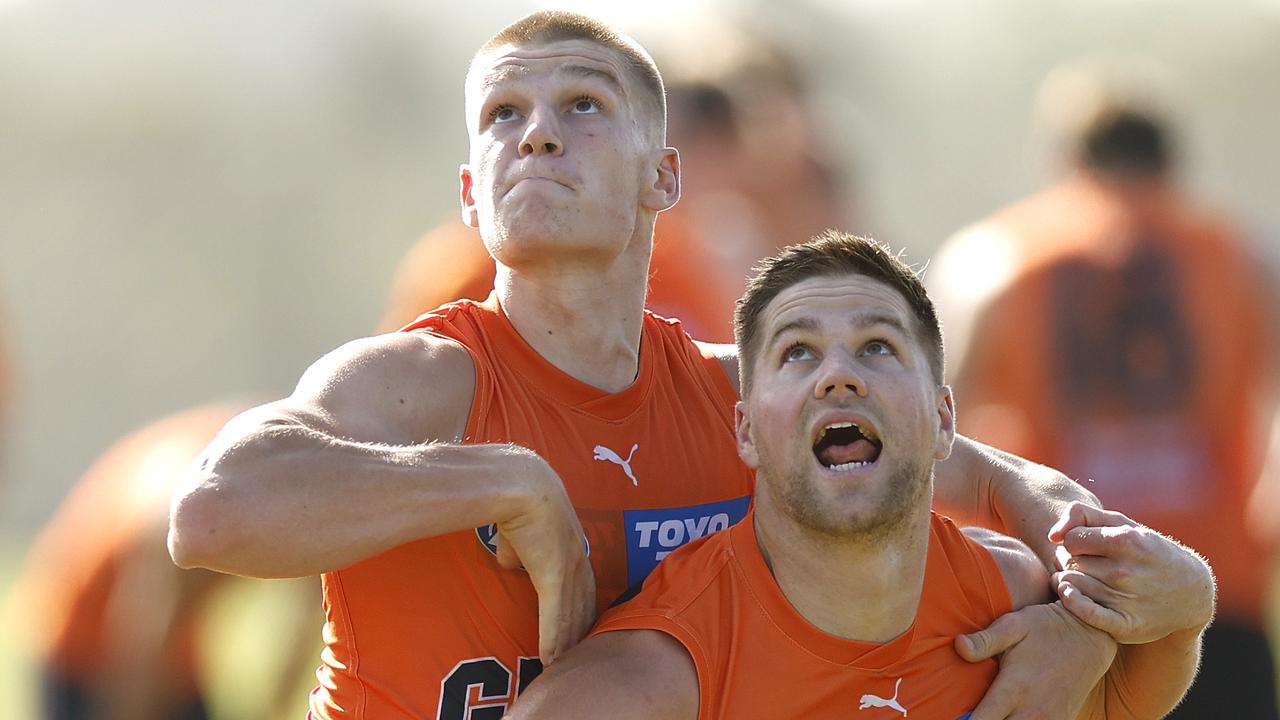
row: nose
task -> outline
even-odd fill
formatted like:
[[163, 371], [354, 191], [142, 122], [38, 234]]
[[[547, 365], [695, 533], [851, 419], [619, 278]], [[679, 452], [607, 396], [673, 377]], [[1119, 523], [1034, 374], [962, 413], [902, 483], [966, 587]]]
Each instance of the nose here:
[[563, 142], [561, 136], [559, 123], [554, 111], [548, 108], [538, 108], [530, 116], [519, 146], [519, 153], [521, 157], [543, 154], [550, 155], [560, 155], [563, 150]]
[[867, 397], [867, 385], [854, 358], [844, 353], [836, 352], [827, 355], [819, 368], [814, 388], [815, 398], [821, 399], [837, 395], [849, 394], [861, 397]]

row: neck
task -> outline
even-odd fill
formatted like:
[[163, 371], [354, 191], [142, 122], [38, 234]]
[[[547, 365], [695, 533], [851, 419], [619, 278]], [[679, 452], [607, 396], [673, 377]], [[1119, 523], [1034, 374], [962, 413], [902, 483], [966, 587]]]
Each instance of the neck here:
[[498, 264], [495, 286], [502, 308], [519, 334], [547, 361], [574, 378], [608, 392], [617, 392], [631, 385], [637, 376], [645, 294], [651, 242], [633, 241], [622, 254], [604, 265], [597, 263], [541, 263], [538, 267], [517, 269]]
[[923, 587], [930, 523], [927, 503], [887, 533], [876, 533], [874, 537], [833, 538], [813, 533], [787, 518], [761, 511], [758, 497], [755, 519], [755, 537], [779, 588], [793, 607], [810, 623], [829, 634], [855, 641], [885, 643], [904, 633], [914, 621]]

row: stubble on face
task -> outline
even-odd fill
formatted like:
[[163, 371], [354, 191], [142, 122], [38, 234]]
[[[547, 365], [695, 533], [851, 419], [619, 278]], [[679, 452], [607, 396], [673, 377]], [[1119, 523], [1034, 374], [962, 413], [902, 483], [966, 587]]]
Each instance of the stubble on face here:
[[[925, 501], [923, 497], [931, 486], [933, 461], [904, 461], [891, 470], [884, 491], [868, 507], [865, 502], [856, 510], [841, 513], [839, 498], [824, 498], [818, 490], [818, 484], [811, 478], [806, 478], [804, 468], [796, 464], [770, 462], [764, 456], [758, 470], [758, 485], [772, 488], [775, 501], [785, 515], [815, 538], [833, 543], [877, 544], [895, 536], [909, 526], [908, 521], [916, 507]], [[777, 478], [773, 476], [771, 468], [783, 468]]]

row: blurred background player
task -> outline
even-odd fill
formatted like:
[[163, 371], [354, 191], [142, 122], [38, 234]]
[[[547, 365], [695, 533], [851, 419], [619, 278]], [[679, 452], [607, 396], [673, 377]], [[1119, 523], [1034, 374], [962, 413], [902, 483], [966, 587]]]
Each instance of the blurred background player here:
[[1106, 505], [1170, 535], [1205, 554], [1216, 571], [1220, 589], [1218, 617], [1206, 636], [1202, 671], [1185, 704], [1171, 717], [1277, 717], [1272, 655], [1263, 628], [1263, 603], [1275, 534], [1246, 521], [1257, 491], [1277, 401], [1277, 306], [1258, 259], [1229, 222], [1199, 208], [1176, 182], [1171, 118], [1152, 90], [1160, 86], [1134, 69], [1075, 66], [1050, 74], [1042, 98], [1047, 121], [1062, 138], [1070, 169], [1057, 184], [960, 233], [941, 250], [930, 276], [954, 354], [952, 378], [958, 400], [967, 408], [959, 428], [975, 438], [1053, 466], [1083, 481]]
[[[656, 226], [646, 307], [662, 316], [680, 319], [689, 335], [710, 342], [733, 342], [732, 309], [756, 260], [830, 227], [848, 226], [849, 214], [843, 205], [842, 178], [830, 162], [823, 130], [814, 122], [813, 101], [803, 70], [780, 44], [742, 24], [694, 22], [697, 43], [668, 39], [658, 57], [662, 67], [671, 68], [668, 79], [668, 141], [681, 152], [683, 194], [676, 207], [662, 215]], [[409, 251], [395, 272], [389, 301], [378, 329], [392, 332], [443, 303], [462, 298], [483, 300], [493, 288], [494, 265], [475, 230], [451, 219], [425, 234]]]
[[[200, 642], [210, 634], [201, 631], [215, 591], [244, 580], [203, 570], [182, 570], [173, 565], [165, 546], [169, 501], [174, 483], [199, 452], [231, 417], [249, 406], [238, 402], [202, 406], [165, 418], [126, 437], [105, 452], [85, 474], [33, 545], [15, 595], [28, 639], [40, 663], [42, 717], [51, 720], [93, 719], [190, 720], [210, 717], [200, 664], [207, 654]], [[299, 622], [271, 638], [272, 653], [286, 646], [285, 666], [269, 702], [279, 708], [290, 704], [296, 716], [305, 702], [300, 684], [304, 661], [313, 663], [318, 651], [311, 636], [322, 620], [314, 606], [314, 580], [297, 582], [287, 616]]]

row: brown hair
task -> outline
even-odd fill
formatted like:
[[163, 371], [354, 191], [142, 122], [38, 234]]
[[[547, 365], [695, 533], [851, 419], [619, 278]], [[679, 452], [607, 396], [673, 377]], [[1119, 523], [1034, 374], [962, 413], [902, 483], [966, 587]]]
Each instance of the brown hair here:
[[735, 306], [735, 335], [739, 352], [739, 372], [743, 396], [749, 392], [754, 359], [759, 349], [759, 317], [772, 300], [785, 289], [812, 277], [851, 274], [861, 275], [888, 285], [905, 299], [916, 317], [916, 330], [924, 344], [934, 379], [940, 386], [943, 382], [944, 355], [940, 326], [934, 306], [916, 272], [896, 254], [874, 240], [829, 229], [808, 242], [787, 247], [774, 257], [767, 258], [758, 263], [744, 295]]
[[539, 45], [571, 40], [585, 40], [596, 44], [621, 56], [645, 99], [651, 104], [657, 119], [657, 141], [665, 143], [667, 110], [664, 84], [655, 61], [634, 39], [591, 17], [566, 11], [540, 11], [528, 15], [505, 27], [483, 44], [474, 57], [472, 62], [487, 53], [505, 45]]

